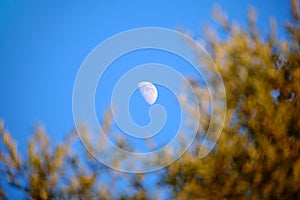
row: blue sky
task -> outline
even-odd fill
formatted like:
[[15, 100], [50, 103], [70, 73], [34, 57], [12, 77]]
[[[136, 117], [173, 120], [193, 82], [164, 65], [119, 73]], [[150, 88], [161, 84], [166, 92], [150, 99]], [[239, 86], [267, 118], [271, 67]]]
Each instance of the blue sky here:
[[[77, 71], [84, 59], [92, 49], [102, 41], [115, 34], [129, 29], [148, 26], [156, 26], [174, 29], [181, 27], [199, 36], [205, 23], [213, 23], [211, 19], [213, 5], [218, 4], [228, 13], [229, 18], [245, 24], [247, 6], [252, 5], [259, 12], [258, 24], [262, 31], [266, 32], [269, 28], [269, 16], [277, 17], [278, 24], [280, 28], [288, 17], [288, 1], [207, 1], [203, 3], [199, 1], [150, 1], [146, 2], [138, 1], [127, 2], [123, 1], [31, 1], [8, 1], [0, 0], [0, 89], [1, 93], [0, 106], [0, 118], [5, 120], [6, 127], [10, 129], [13, 135], [22, 143], [31, 134], [35, 122], [39, 122], [45, 126], [51, 137], [57, 138], [73, 129], [72, 108], [72, 90]], [[279, 35], [284, 35], [282, 29]]]
[[[39, 122], [45, 127], [51, 138], [55, 141], [61, 141], [66, 133], [71, 131], [74, 127], [72, 115], [72, 90], [77, 71], [85, 58], [93, 48], [110, 36], [129, 29], [149, 26], [154, 27], [161, 27], [173, 29], [182, 28], [201, 37], [201, 32], [205, 23], [216, 24], [211, 20], [213, 4], [219, 4], [228, 14], [230, 20], [235, 20], [245, 26], [248, 5], [255, 7], [259, 14], [258, 26], [263, 33], [269, 31], [269, 17], [273, 16], [277, 19], [280, 38], [284, 36], [283, 24], [288, 18], [289, 5], [286, 0], [274, 1], [262, 1], [258, 0], [250, 1], [243, 0], [239, 1], [226, 0], [212, 1], [146, 1], [91, 1], [10, 1], [0, 0], [0, 90], [1, 94], [0, 103], [0, 119], [4, 120], [5, 124], [19, 144], [21, 150], [34, 129], [34, 123]], [[133, 117], [139, 122], [139, 114], [133, 112]], [[157, 60], [168, 60], [168, 55]], [[152, 60], [157, 56], [156, 52], [152, 53]], [[113, 74], [118, 72], [117, 66], [112, 73]], [[125, 63], [134, 63], [134, 60], [129, 60]], [[144, 55], [142, 62], [147, 60]], [[141, 125], [146, 121], [140, 121]]]

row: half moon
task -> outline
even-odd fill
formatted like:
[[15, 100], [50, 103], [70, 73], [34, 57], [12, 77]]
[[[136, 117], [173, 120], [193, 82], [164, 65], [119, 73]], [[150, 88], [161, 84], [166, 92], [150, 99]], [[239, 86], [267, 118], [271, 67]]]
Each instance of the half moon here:
[[154, 104], [157, 99], [158, 95], [158, 92], [156, 87], [151, 83], [146, 81], [143, 81], [138, 83], [138, 87], [142, 95], [147, 103], [151, 105]]

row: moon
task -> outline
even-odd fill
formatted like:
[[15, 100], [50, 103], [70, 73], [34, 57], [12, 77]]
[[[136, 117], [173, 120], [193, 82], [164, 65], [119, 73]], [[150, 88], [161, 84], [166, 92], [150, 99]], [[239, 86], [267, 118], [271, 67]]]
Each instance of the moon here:
[[157, 99], [158, 95], [158, 93], [157, 89], [151, 82], [143, 81], [138, 83], [138, 87], [140, 91], [146, 102], [150, 105], [154, 104]]

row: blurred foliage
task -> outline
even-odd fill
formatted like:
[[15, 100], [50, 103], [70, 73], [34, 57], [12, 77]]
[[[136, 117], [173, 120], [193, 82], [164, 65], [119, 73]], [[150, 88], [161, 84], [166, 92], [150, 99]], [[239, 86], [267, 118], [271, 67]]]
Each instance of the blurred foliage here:
[[229, 22], [226, 15], [217, 7], [215, 8], [214, 17], [221, 27], [221, 40], [213, 29], [207, 29], [206, 34], [209, 42], [207, 46], [223, 77], [227, 96], [227, 115], [222, 134], [214, 151], [203, 159], [197, 159], [197, 153], [185, 154], [179, 161], [168, 167], [167, 174], [160, 184], [166, 184], [171, 187], [173, 196], [178, 199], [300, 199], [300, 53], [299, 49], [300, 35], [300, 17], [298, 1], [291, 1], [291, 22], [286, 24], [286, 29], [289, 36], [288, 40], [279, 40], [277, 36], [275, 19], [271, 19], [271, 33], [263, 38], [256, 26], [256, 15], [253, 10], [249, 10], [248, 27], [244, 30], [236, 24]]
[[[208, 43], [206, 47], [216, 63], [223, 77], [227, 96], [227, 114], [223, 132], [213, 152], [203, 159], [199, 159], [196, 151], [190, 151], [184, 154], [181, 159], [159, 172], [162, 174], [156, 188], [168, 188], [169, 198], [182, 199], [300, 199], [300, 48], [300, 17], [298, 1], [291, 1], [291, 21], [285, 25], [289, 38], [285, 40], [279, 40], [277, 36], [275, 19], [271, 19], [271, 33], [265, 37], [261, 35], [256, 25], [256, 15], [253, 9], [249, 11], [248, 27], [244, 29], [229, 21], [226, 15], [216, 6], [214, 16], [220, 26], [221, 30], [219, 36], [212, 28], [206, 28], [207, 39]], [[17, 145], [0, 122], [0, 160], [1, 174], [10, 186], [22, 191], [31, 199], [152, 199], [159, 198], [154, 194], [150, 194], [143, 183], [145, 174], [134, 174], [118, 173], [105, 167], [93, 158], [87, 151], [85, 155], [78, 155], [72, 147], [76, 133], [70, 134], [65, 143], [56, 146], [51, 144], [44, 130], [39, 126], [28, 145], [26, 154], [18, 151]], [[200, 107], [208, 107], [209, 96], [197, 81], [191, 80], [198, 95], [207, 99]], [[205, 114], [199, 120], [202, 125], [200, 132], [205, 131], [208, 125], [210, 115], [207, 109]], [[5, 199], [8, 194], [5, 190], [4, 181], [0, 178], [0, 198]], [[116, 191], [120, 180], [126, 179], [127, 183], [120, 191]], [[105, 128], [109, 130], [110, 120], [105, 120]], [[197, 151], [200, 146], [200, 142], [193, 145]]]
[[[1, 121], [0, 124], [0, 134], [1, 148], [0, 155], [1, 179], [4, 176], [12, 188], [22, 191], [29, 199], [122, 199], [145, 199], [145, 192], [141, 182], [144, 175], [138, 174], [122, 174], [122, 179], [126, 179], [129, 183], [126, 183], [132, 188], [130, 197], [126, 192], [126, 190], [119, 192], [115, 189], [118, 183], [115, 179], [120, 178], [118, 173], [113, 170], [102, 165], [90, 155], [88, 151], [81, 151], [86, 154], [75, 154], [74, 147], [78, 139], [76, 133], [69, 134], [64, 143], [56, 146], [50, 143], [49, 139], [42, 127], [37, 127], [33, 137], [29, 142], [27, 148], [26, 157], [21, 157], [26, 154], [17, 151], [17, 145], [11, 137], [9, 132], [5, 130]], [[5, 193], [5, 188], [0, 181], [0, 199], [6, 199], [9, 193]]]

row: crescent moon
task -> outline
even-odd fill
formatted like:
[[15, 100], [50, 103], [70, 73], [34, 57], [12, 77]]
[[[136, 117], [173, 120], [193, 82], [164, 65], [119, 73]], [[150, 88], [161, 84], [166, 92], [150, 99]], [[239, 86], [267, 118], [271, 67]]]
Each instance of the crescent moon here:
[[140, 91], [146, 102], [150, 105], [154, 104], [156, 101], [158, 96], [158, 92], [156, 87], [150, 82], [144, 81], [138, 83], [138, 87]]

